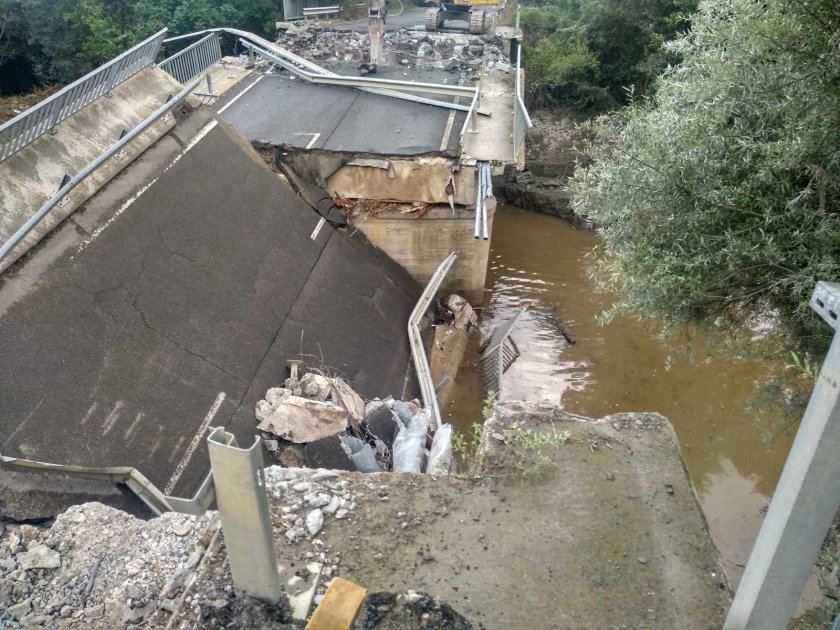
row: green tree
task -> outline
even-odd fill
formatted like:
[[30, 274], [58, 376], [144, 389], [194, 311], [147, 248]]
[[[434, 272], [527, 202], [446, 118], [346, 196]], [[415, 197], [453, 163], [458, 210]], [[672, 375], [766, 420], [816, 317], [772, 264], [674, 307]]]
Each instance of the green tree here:
[[840, 16], [834, 0], [704, 0], [690, 32], [667, 46], [684, 60], [658, 82], [656, 96], [593, 123], [595, 139], [590, 151], [594, 164], [577, 172], [571, 183], [576, 211], [598, 223], [607, 250], [598, 277], [627, 296], [614, 310], [630, 310], [707, 324], [723, 316], [738, 324], [757, 312], [773, 312], [804, 338], [825, 341], [825, 329], [808, 310], [807, 301], [816, 279], [840, 280], [840, 106], [840, 46]]

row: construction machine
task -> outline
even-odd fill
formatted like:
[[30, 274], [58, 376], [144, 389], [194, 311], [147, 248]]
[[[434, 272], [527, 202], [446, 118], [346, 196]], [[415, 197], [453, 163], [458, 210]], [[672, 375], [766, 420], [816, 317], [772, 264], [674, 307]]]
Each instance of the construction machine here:
[[472, 34], [480, 34], [491, 33], [494, 29], [497, 18], [503, 7], [499, 0], [427, 0], [427, 5], [433, 5], [425, 11], [425, 30], [430, 31], [437, 31], [448, 20], [459, 20], [468, 22], [468, 32]]

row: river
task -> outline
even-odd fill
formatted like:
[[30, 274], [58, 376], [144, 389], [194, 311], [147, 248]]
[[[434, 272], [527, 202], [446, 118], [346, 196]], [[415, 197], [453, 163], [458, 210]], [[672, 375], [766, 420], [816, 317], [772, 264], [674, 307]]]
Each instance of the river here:
[[[481, 327], [483, 333], [513, 314], [523, 303], [535, 302], [518, 322], [512, 336], [521, 354], [504, 376], [503, 399], [549, 400], [570, 411], [595, 418], [623, 411], [656, 411], [667, 417], [676, 429], [685, 461], [733, 587], [739, 579], [761, 522], [761, 512], [776, 485], [792, 440], [781, 415], [752, 409], [749, 403], [757, 385], [780, 366], [697, 350], [705, 344], [702, 335], [695, 335], [695, 356], [690, 359], [682, 341], [662, 342], [652, 330], [631, 317], [621, 317], [601, 326], [595, 318], [612, 304], [614, 296], [596, 293], [588, 276], [586, 255], [600, 244], [596, 233], [574, 228], [557, 218], [502, 206], [495, 215]], [[464, 418], [475, 418], [479, 385], [474, 349], [456, 378], [453, 400], [445, 402], [443, 412], [461, 431], [469, 427]], [[562, 319], [576, 335], [576, 345], [567, 344], [549, 315]]]

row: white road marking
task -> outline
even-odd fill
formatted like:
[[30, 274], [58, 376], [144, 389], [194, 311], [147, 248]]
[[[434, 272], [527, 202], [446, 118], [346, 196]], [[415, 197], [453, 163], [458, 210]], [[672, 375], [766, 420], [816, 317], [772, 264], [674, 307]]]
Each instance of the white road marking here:
[[90, 418], [98, 406], [98, 402], [94, 402], [94, 403], [88, 410], [83, 417], [80, 423], [83, 427]]
[[182, 435], [178, 440], [174, 448], [173, 449], [168, 461], [172, 461], [176, 456], [186, 438]]
[[315, 240], [323, 227], [326, 221], [325, 217], [321, 217], [311, 235], [311, 240]]
[[[440, 151], [444, 151], [447, 149], [453, 126], [456, 111], [454, 109], [450, 111], [440, 147]], [[463, 86], [464, 82], [464, 77], [462, 76], [458, 84], [459, 86]], [[453, 103], [459, 103], [459, 97], [454, 97]]]
[[[140, 188], [133, 196], [126, 200], [108, 221], [103, 225], [98, 228], [86, 239], [80, 244], [75, 253], [80, 254], [90, 243], [94, 242], [102, 232], [106, 229], [147, 190], [157, 182], [159, 178], [171, 168], [190, 150], [214, 128], [217, 126], [218, 122], [213, 120], [202, 128], [190, 141], [180, 153], [165, 167], [161, 173], [147, 184]], [[74, 255], [71, 260], [76, 256]]]
[[137, 414], [135, 419], [128, 428], [124, 434], [124, 438], [127, 439], [133, 434], [145, 414], [141, 412]]
[[221, 114], [232, 105], [240, 98], [262, 80], [266, 75], [260, 75], [257, 79], [221, 108], [216, 113]]
[[107, 416], [101, 427], [103, 430], [103, 435], [107, 435], [116, 423], [120, 416], [120, 410], [124, 405], [123, 401], [117, 401], [114, 407]]
[[312, 137], [310, 141], [306, 145], [305, 149], [311, 149], [312, 147], [317, 141], [320, 137], [321, 133], [319, 132], [301, 132], [293, 134], [297, 136], [302, 135], [311, 135]]
[[225, 392], [220, 392], [216, 398], [212, 406], [202, 422], [194, 437], [177, 466], [173, 474], [164, 489], [165, 495], [170, 495], [193, 454], [200, 442], [210, 423], [219, 409], [226, 396]]
[[158, 448], [161, 441], [163, 430], [163, 426], [159, 424], [158, 428], [158, 432], [156, 440], [149, 451], [147, 452], [147, 456], [151, 456]]

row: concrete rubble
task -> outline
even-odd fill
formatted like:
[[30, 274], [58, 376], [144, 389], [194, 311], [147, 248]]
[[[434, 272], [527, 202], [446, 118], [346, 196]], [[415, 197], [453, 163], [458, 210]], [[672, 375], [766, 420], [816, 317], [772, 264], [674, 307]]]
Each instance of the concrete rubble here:
[[[340, 378], [309, 371], [298, 380], [288, 378], [284, 386], [267, 390], [265, 398], [255, 404], [255, 415], [266, 449], [278, 461], [287, 465], [304, 464], [308, 458], [314, 466], [366, 472], [425, 472], [430, 448], [435, 452], [434, 463], [429, 472], [433, 474], [447, 474], [453, 465], [451, 425], [443, 425], [436, 433], [431, 430], [429, 412], [422, 409], [418, 401], [383, 400], [375, 399], [366, 404], [362, 398]], [[450, 318], [467, 322], [474, 321], [475, 316], [465, 299], [454, 296], [459, 315], [450, 312]], [[313, 518], [310, 529], [318, 529], [317, 520]], [[295, 447], [303, 446], [302, 453], [298, 451], [295, 459]]]
[[[401, 29], [384, 34], [384, 52], [388, 63], [405, 67], [431, 67], [444, 69], [451, 72], [477, 73], [484, 60], [486, 70], [514, 71], [503, 51], [501, 38], [494, 35], [473, 36], [459, 33], [424, 33]], [[321, 27], [302, 24], [279, 30], [276, 41], [279, 45], [308, 59], [324, 64], [331, 62], [350, 62], [361, 64], [369, 60], [369, 34], [361, 32], [336, 31]], [[370, 69], [362, 68], [363, 73]]]

